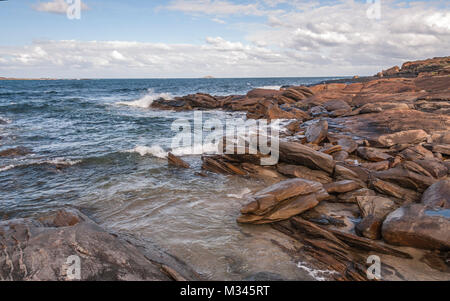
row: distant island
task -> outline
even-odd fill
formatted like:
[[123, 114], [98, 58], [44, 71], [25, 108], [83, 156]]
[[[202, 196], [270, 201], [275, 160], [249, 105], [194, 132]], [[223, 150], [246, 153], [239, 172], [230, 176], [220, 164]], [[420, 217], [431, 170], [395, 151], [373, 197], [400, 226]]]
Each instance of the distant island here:
[[202, 77], [205, 79], [213, 79], [216, 77], [209, 75], [207, 76]]

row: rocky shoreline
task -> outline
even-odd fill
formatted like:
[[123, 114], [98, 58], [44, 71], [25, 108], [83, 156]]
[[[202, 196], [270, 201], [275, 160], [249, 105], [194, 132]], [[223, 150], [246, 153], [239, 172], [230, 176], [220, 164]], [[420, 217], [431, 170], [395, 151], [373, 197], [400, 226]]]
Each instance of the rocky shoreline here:
[[269, 168], [260, 164], [262, 155], [203, 155], [203, 169], [212, 172], [267, 179], [273, 184], [250, 196], [237, 221], [244, 224], [271, 224], [274, 228], [300, 242], [302, 246], [279, 246], [282, 250], [297, 258], [307, 256], [314, 259], [318, 268], [335, 271], [329, 278], [337, 280], [366, 280], [367, 257], [371, 254], [400, 258], [392, 261], [391, 271], [392, 279], [430, 279], [431, 271], [417, 277], [425, 268], [413, 268], [418, 262], [425, 263], [431, 270], [441, 271], [438, 280], [450, 279], [450, 85], [450, 57], [404, 63], [402, 68], [394, 67], [367, 78], [358, 78], [327, 82], [312, 86], [284, 87], [279, 90], [255, 89], [244, 95], [218, 97], [199, 93], [169, 100], [159, 99], [153, 103], [152, 108], [175, 110], [201, 110], [218, 109], [246, 112], [249, 119], [286, 119], [293, 120], [287, 127], [288, 131], [280, 141], [280, 163]]
[[[207, 177], [209, 172], [261, 179], [267, 183], [267, 187], [250, 195], [237, 220], [241, 224], [269, 224], [287, 239], [283, 244], [272, 241], [295, 262], [305, 262], [326, 274], [328, 280], [367, 280], [368, 257], [375, 254], [381, 258], [383, 280], [450, 280], [450, 57], [406, 63], [384, 71], [372, 77], [332, 81], [310, 86], [283, 87], [279, 90], [255, 89], [245, 95], [215, 96], [199, 93], [169, 100], [159, 99], [153, 102], [152, 109], [183, 111], [198, 110], [221, 110], [245, 112], [248, 119], [291, 120], [281, 138], [279, 163], [274, 166], [261, 166], [262, 155], [202, 155], [202, 176]], [[81, 280], [203, 280], [187, 264], [154, 246], [125, 233], [108, 233], [87, 216], [74, 208], [65, 208], [54, 212], [44, 213], [38, 217], [0, 221], [0, 280], [68, 280], [66, 259], [73, 254], [83, 259]], [[191, 168], [181, 159], [169, 153], [169, 164], [182, 168]], [[28, 150], [13, 149], [4, 151], [0, 156], [11, 156]]]

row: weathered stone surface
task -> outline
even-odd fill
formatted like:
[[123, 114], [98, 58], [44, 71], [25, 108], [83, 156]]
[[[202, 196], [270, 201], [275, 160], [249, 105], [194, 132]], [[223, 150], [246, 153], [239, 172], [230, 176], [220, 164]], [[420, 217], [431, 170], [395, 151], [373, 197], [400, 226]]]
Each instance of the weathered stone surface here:
[[383, 197], [375, 196], [357, 196], [357, 202], [361, 212], [361, 217], [366, 217], [370, 215], [374, 216], [376, 218], [383, 220], [386, 216], [397, 208], [396, 204], [391, 200], [387, 198]]
[[429, 159], [434, 157], [432, 152], [420, 145], [415, 145], [417, 146], [410, 147], [402, 151], [400, 154], [404, 159], [412, 161], [424, 159]]
[[449, 172], [449, 170], [445, 163], [438, 159], [433, 158], [429, 159], [419, 160], [413, 161], [419, 165], [424, 169], [429, 172], [430, 175], [437, 179], [439, 179], [446, 176]]
[[183, 168], [190, 168], [190, 165], [186, 162], [180, 158], [176, 156], [169, 152], [168, 155], [168, 161], [169, 165], [171, 165]]
[[394, 245], [407, 246], [424, 249], [437, 249], [445, 251], [450, 250], [450, 219], [448, 209], [436, 208], [431, 208], [422, 204], [409, 204], [396, 210], [387, 216], [382, 227], [382, 236], [385, 241]]
[[314, 150], [310, 148], [299, 143], [291, 142], [280, 142], [279, 148], [280, 150], [280, 162], [290, 163], [307, 166], [308, 168], [323, 170], [330, 174], [332, 174], [334, 170], [335, 162], [331, 156]]
[[282, 164], [278, 164], [277, 168], [278, 172], [289, 177], [303, 178], [308, 180], [315, 181], [325, 184], [326, 183], [330, 183], [332, 180], [326, 172], [318, 170], [313, 170], [308, 168], [304, 166], [296, 165]]
[[379, 102], [377, 103], [368, 103], [363, 106], [359, 109], [359, 113], [361, 114], [378, 113], [382, 112], [386, 110], [401, 110], [408, 109], [410, 108], [408, 104], [404, 103]]
[[314, 123], [307, 127], [305, 134], [307, 142], [310, 143], [315, 144], [319, 144], [326, 138], [328, 131], [328, 122], [325, 120], [321, 120], [319, 121]]
[[246, 223], [261, 224], [274, 222], [290, 218], [316, 206], [320, 201], [329, 197], [329, 196], [320, 183], [302, 179], [291, 179], [275, 184], [264, 189], [249, 197], [250, 203], [240, 210], [242, 214], [237, 220], [240, 223]]
[[304, 179], [297, 178], [280, 182], [258, 192], [250, 197], [251, 203], [241, 209], [241, 213], [246, 214], [256, 214], [261, 215], [265, 214], [272, 209], [282, 201], [301, 195], [305, 195], [317, 192], [323, 188], [322, 184]]
[[358, 145], [353, 139], [349, 138], [341, 138], [337, 141], [338, 145], [341, 145], [343, 150], [350, 154], [354, 152], [358, 147]]
[[373, 190], [365, 188], [360, 189], [341, 194], [338, 195], [338, 202], [347, 203], [357, 203], [357, 197], [364, 196], [374, 196], [377, 194]]
[[389, 169], [390, 167], [390, 161], [378, 161], [380, 162], [368, 163], [363, 163], [362, 162], [361, 167], [372, 170], [376, 171], [380, 171]]
[[213, 172], [227, 174], [237, 175], [241, 175], [242, 176], [247, 175], [247, 172], [241, 168], [232, 164], [232, 163], [228, 162], [223, 158], [219, 156], [203, 156], [202, 159], [203, 163], [202, 165], [202, 169]]
[[371, 181], [371, 185], [374, 189], [380, 193], [397, 198], [406, 202], [416, 202], [420, 200], [420, 194], [416, 191], [404, 188], [392, 183], [380, 180], [375, 178]]
[[84, 215], [73, 209], [62, 210], [42, 217], [40, 221], [32, 219], [15, 219], [0, 222], [0, 243], [3, 247], [0, 263], [0, 280], [24, 280], [57, 281], [69, 280], [68, 267], [74, 263], [68, 260], [69, 256], [77, 255], [81, 262], [81, 280], [162, 280], [166, 281], [173, 279], [161, 271], [161, 264], [151, 261], [133, 245], [113, 235], [106, 232]]
[[450, 179], [445, 179], [447, 180], [442, 180], [432, 185], [426, 190], [422, 196], [422, 203], [427, 206], [438, 207], [448, 209], [450, 209]]
[[445, 155], [450, 156], [450, 144], [439, 144], [437, 145], [433, 145], [433, 152], [440, 153]]
[[277, 96], [282, 94], [282, 91], [278, 90], [266, 89], [257, 88], [252, 90], [247, 93], [247, 97], [250, 98], [273, 98]]
[[335, 161], [340, 161], [342, 162], [349, 158], [349, 153], [345, 151], [340, 151], [338, 152], [332, 153], [332, 156]]
[[369, 161], [378, 162], [393, 159], [389, 154], [387, 154], [381, 150], [375, 148], [365, 147], [358, 147], [357, 149], [357, 153], [360, 157]]
[[382, 220], [372, 215], [367, 215], [369, 216], [364, 217], [361, 221], [355, 228], [355, 232], [360, 236], [365, 237], [369, 239], [375, 240], [379, 240], [381, 238], [381, 234]]
[[356, 190], [357, 189], [361, 188], [360, 184], [352, 180], [345, 180], [341, 181], [330, 183], [324, 185], [325, 190], [329, 193], [344, 193]]
[[385, 147], [389, 147], [393, 146], [397, 144], [414, 144], [419, 143], [425, 141], [428, 136], [427, 132], [423, 130], [409, 130], [407, 131], [402, 131], [391, 134], [383, 135], [378, 137], [377, 141], [380, 145]]
[[377, 178], [386, 181], [393, 182], [405, 188], [416, 190], [422, 192], [437, 181], [436, 179], [429, 177], [424, 176], [399, 167], [397, 167], [384, 171], [374, 172], [373, 175]]

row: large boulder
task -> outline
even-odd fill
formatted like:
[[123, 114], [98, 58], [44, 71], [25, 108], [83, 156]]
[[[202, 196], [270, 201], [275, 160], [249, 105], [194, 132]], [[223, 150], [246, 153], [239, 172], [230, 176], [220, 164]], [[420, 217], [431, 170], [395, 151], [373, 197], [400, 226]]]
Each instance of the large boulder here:
[[166, 281], [172, 279], [161, 270], [171, 271], [176, 274], [172, 268], [151, 261], [139, 250], [133, 245], [103, 230], [85, 215], [74, 209], [67, 209], [44, 215], [37, 219], [14, 219], [0, 222], [0, 245], [2, 245], [2, 254], [0, 262], [0, 280], [28, 280], [51, 281], [71, 280], [71, 273], [67, 270], [73, 263], [70, 255], [80, 259], [80, 280], [162, 280]]
[[422, 196], [422, 204], [433, 207], [437, 207], [441, 208], [450, 209], [450, 179], [445, 179], [447, 180], [442, 180], [434, 184], [427, 189]]
[[394, 245], [407, 246], [424, 249], [436, 249], [446, 251], [450, 251], [450, 215], [448, 209], [438, 208], [431, 208], [423, 204], [409, 204], [396, 210], [387, 216], [382, 227], [382, 236], [385, 241]]

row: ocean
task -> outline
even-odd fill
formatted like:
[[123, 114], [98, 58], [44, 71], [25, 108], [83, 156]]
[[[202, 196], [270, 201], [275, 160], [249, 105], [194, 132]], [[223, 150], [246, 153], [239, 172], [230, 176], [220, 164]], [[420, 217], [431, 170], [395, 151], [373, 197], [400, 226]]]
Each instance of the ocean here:
[[[279, 234], [268, 226], [241, 226], [235, 221], [241, 207], [246, 203], [245, 195], [264, 187], [264, 183], [254, 180], [214, 174], [204, 177], [194, 174], [201, 169], [200, 155], [181, 154], [193, 169], [182, 170], [168, 166], [165, 158], [174, 134], [171, 128], [172, 122], [180, 118], [193, 119], [193, 112], [177, 112], [153, 110], [149, 108], [153, 100], [161, 97], [168, 98], [201, 92], [216, 95], [246, 94], [251, 89], [261, 87], [277, 89], [285, 85], [306, 85], [337, 78], [249, 78], [245, 79], [125, 79], [18, 81], [0, 81], [0, 152], [19, 147], [25, 151], [14, 157], [0, 157], [0, 219], [27, 217], [66, 206], [72, 206], [87, 212], [102, 226], [111, 231], [129, 233], [149, 243], [156, 244], [183, 260], [206, 278], [212, 280], [240, 280], [260, 272], [277, 274], [284, 279], [309, 279], [315, 275], [315, 271], [291, 261], [270, 239], [279, 239]], [[219, 119], [242, 115], [238, 113], [212, 111], [204, 114]]]

